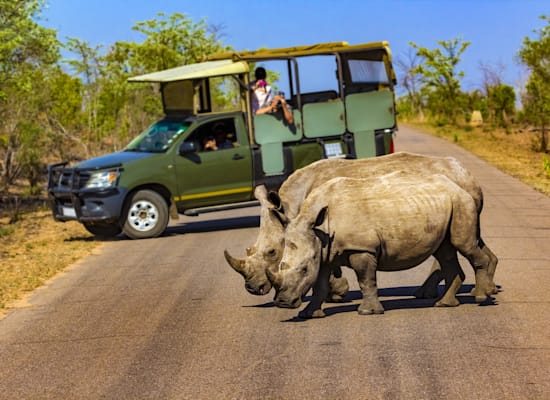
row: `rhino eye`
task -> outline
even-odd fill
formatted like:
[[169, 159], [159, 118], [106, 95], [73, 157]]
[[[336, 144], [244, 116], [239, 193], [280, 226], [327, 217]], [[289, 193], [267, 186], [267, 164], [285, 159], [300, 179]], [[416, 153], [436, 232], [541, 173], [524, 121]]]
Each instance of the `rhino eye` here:
[[274, 249], [269, 249], [265, 254], [266, 257], [271, 258], [275, 258], [277, 255], [277, 251]]
[[301, 267], [300, 271], [302, 275], [307, 275], [308, 270], [307, 265], [305, 265]]

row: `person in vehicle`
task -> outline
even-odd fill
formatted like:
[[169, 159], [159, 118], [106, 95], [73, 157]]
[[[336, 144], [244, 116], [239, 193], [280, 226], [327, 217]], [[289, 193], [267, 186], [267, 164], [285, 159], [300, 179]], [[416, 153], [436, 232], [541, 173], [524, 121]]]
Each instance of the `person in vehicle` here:
[[213, 136], [205, 136], [203, 139], [203, 151], [210, 151], [217, 150], [216, 142]]
[[251, 96], [253, 114], [277, 113], [280, 109], [286, 121], [289, 125], [294, 123], [292, 112], [282, 94], [273, 95], [273, 91], [271, 86], [267, 84], [266, 77], [266, 71], [262, 66], [255, 69], [255, 76], [256, 80], [251, 84], [252, 95]]
[[250, 87], [251, 91], [251, 98], [252, 112], [255, 114], [262, 114], [268, 111], [271, 105], [271, 103], [274, 97], [273, 92], [271, 86], [267, 84], [266, 77], [266, 70], [262, 67], [258, 67], [255, 71], [255, 81], [251, 83]]
[[278, 113], [276, 112], [282, 111], [284, 117], [287, 123], [290, 125], [294, 123], [293, 115], [289, 105], [283, 95], [276, 95], [273, 99], [271, 106], [271, 110], [268, 112], [274, 113]]
[[214, 126], [213, 131], [213, 135], [209, 135], [203, 138], [203, 151], [219, 150], [224, 149], [234, 148], [233, 142], [228, 138], [225, 127], [222, 123], [219, 123]]

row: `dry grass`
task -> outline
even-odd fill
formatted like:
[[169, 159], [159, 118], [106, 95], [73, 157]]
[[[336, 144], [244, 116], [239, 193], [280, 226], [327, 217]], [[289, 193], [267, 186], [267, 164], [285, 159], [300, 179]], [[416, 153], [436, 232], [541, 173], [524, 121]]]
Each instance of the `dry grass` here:
[[488, 131], [481, 128], [471, 128], [465, 129], [449, 127], [435, 127], [424, 124], [408, 124], [437, 136], [453, 142], [459, 145], [510, 175], [515, 177], [543, 193], [550, 195], [550, 164], [545, 171], [544, 164], [545, 157], [550, 161], [550, 154], [535, 152], [532, 149], [539, 133], [525, 130], [515, 130], [510, 133], [503, 131]]
[[22, 213], [18, 221], [12, 224], [8, 224], [8, 217], [0, 218], [0, 312], [25, 294], [42, 285], [46, 280], [73, 263], [87, 255], [100, 244], [77, 222], [58, 223], [53, 220], [51, 211], [42, 210], [32, 212]]
[[[58, 223], [53, 220], [50, 211], [41, 210], [23, 213], [18, 222], [9, 225], [9, 218], [0, 216], [0, 317], [3, 309], [7, 308], [16, 300], [41, 285], [49, 278], [87, 255], [100, 244], [77, 222]], [[456, 143], [504, 171], [543, 192], [550, 195], [550, 171], [545, 171], [543, 164], [544, 154], [531, 151], [536, 133], [518, 131], [508, 134], [504, 132], [489, 132], [482, 129], [437, 128], [427, 125], [410, 124], [435, 135]]]

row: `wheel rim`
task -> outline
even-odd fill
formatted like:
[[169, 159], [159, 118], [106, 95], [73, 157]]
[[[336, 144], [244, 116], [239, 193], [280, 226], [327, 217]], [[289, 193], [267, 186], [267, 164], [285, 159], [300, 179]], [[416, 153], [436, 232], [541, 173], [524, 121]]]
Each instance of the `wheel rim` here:
[[148, 201], [143, 200], [135, 202], [130, 209], [128, 215], [128, 221], [132, 227], [138, 231], [144, 232], [149, 231], [155, 227], [158, 221], [159, 216], [159, 212], [156, 206], [152, 203]]

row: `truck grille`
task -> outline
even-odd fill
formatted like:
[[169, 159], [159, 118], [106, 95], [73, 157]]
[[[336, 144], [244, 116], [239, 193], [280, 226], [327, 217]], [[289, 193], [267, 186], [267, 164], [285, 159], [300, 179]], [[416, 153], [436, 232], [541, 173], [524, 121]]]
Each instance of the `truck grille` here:
[[[92, 173], [100, 169], [96, 168], [83, 169], [77, 168], [66, 168], [66, 163], [62, 163], [49, 166], [48, 171], [48, 191], [52, 192], [65, 192], [78, 191], [84, 189], [90, 178]], [[115, 168], [120, 170], [122, 169], [120, 164], [112, 165], [101, 168], [102, 169], [111, 169]]]

